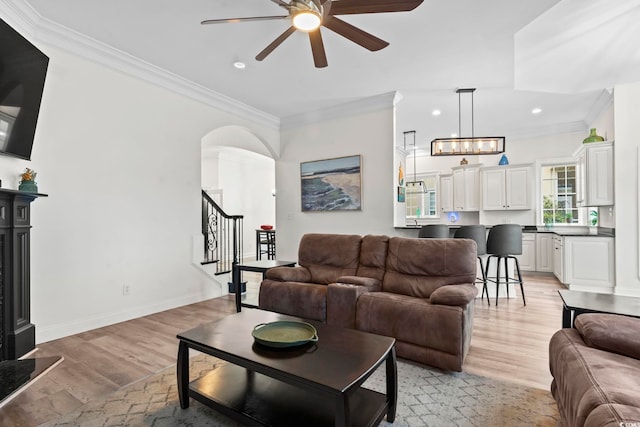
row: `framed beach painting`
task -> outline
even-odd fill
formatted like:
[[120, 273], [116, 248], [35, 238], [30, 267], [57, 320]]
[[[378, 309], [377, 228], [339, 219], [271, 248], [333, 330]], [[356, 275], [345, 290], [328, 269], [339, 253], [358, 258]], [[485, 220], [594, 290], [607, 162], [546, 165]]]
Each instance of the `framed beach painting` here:
[[300, 163], [301, 177], [301, 187], [302, 211], [361, 210], [361, 155], [352, 156], [305, 162]]

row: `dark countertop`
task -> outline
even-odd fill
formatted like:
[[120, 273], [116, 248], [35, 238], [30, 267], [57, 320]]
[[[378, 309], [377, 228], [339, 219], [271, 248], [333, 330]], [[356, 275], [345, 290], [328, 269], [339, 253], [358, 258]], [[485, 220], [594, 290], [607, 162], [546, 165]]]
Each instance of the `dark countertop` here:
[[[594, 237], [615, 237], [615, 228], [598, 227], [597, 232], [593, 233], [588, 230], [557, 230], [552, 227], [551, 229], [540, 229], [536, 226], [527, 225], [523, 227], [523, 233], [549, 233], [561, 236]], [[407, 225], [409, 226], [403, 226], [393, 227], [396, 229], [415, 230], [419, 230], [422, 226]], [[449, 230], [456, 230], [464, 225], [449, 225]], [[491, 226], [486, 226], [487, 230], [491, 228]]]

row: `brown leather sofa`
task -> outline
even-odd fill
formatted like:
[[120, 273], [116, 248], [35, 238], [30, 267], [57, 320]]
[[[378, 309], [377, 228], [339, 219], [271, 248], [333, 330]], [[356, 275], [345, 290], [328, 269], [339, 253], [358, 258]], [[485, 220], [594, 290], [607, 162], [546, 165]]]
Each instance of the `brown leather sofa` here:
[[420, 239], [369, 235], [305, 234], [299, 244], [298, 266], [269, 269], [261, 285], [259, 297], [260, 308], [369, 332], [395, 337], [398, 356], [448, 370], [460, 371], [470, 343], [474, 310], [476, 267], [476, 242], [466, 239]]
[[576, 316], [575, 329], [567, 328], [557, 331], [551, 338], [549, 348], [550, 368], [553, 379], [550, 390], [556, 401], [564, 426], [580, 426], [593, 427], [597, 426], [622, 427], [640, 426], [640, 319], [612, 314], [589, 313]]

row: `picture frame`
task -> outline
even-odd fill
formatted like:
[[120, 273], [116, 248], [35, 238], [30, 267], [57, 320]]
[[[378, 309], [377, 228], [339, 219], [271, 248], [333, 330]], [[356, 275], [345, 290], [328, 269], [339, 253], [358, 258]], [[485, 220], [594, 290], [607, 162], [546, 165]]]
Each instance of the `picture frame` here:
[[302, 212], [315, 211], [358, 211], [362, 209], [361, 200], [362, 189], [361, 170], [361, 155], [348, 156], [305, 162], [300, 162], [301, 196], [301, 208]]
[[405, 201], [406, 194], [406, 190], [404, 186], [398, 186], [397, 201], [400, 203], [404, 203]]

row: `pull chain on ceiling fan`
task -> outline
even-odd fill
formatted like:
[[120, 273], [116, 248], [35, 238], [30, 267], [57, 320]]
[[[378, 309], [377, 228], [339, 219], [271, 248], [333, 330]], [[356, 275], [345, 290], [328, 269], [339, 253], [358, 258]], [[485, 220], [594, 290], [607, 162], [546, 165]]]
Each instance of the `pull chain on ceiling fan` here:
[[424, 0], [291, 0], [289, 4], [281, 0], [270, 0], [279, 6], [287, 10], [289, 15], [267, 16], [203, 20], [201, 24], [212, 24], [285, 19], [290, 18], [293, 24], [257, 55], [255, 59], [261, 61], [265, 58], [292, 34], [296, 31], [308, 32], [315, 65], [319, 69], [328, 65], [320, 28], [323, 26], [371, 51], [376, 51], [385, 48], [389, 43], [346, 22], [335, 16], [340, 15], [411, 11], [420, 5]]

